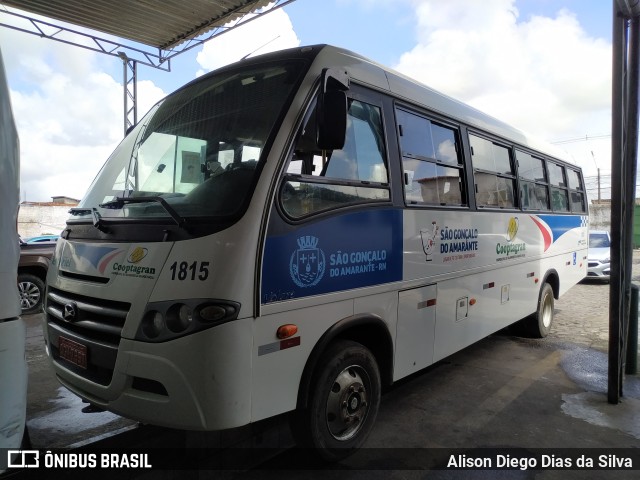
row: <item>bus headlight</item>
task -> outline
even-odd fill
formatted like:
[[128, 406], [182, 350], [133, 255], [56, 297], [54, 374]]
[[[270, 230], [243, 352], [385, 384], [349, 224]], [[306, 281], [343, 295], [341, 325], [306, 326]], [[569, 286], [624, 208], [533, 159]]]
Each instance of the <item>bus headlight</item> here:
[[193, 320], [193, 311], [188, 305], [182, 304], [173, 304], [167, 312], [166, 324], [169, 330], [175, 333], [179, 333], [184, 331], [189, 327]]
[[222, 300], [204, 299], [191, 299], [177, 301], [155, 302], [148, 304], [135, 337], [136, 340], [147, 342], [163, 342], [171, 340], [213, 327], [237, 318], [240, 308], [239, 303]]
[[157, 311], [151, 310], [146, 313], [141, 324], [142, 330], [145, 336], [151, 339], [156, 338], [160, 335], [164, 329], [165, 325], [164, 317], [161, 313]]

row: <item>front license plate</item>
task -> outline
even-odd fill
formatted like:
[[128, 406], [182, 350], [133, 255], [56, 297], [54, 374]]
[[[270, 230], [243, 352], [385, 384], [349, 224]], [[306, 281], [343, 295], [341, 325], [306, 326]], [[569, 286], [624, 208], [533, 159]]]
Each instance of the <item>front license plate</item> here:
[[87, 347], [64, 337], [59, 337], [59, 357], [81, 368], [86, 369], [87, 367]]

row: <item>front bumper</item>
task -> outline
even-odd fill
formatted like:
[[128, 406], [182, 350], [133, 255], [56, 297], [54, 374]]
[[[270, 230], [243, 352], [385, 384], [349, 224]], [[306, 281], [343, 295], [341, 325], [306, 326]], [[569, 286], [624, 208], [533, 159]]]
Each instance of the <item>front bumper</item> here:
[[588, 260], [587, 277], [608, 278], [610, 275], [610, 263], [604, 263], [598, 260]]
[[148, 343], [122, 338], [116, 348], [114, 362], [103, 377], [93, 376], [88, 367], [85, 371], [70, 363], [55, 353], [59, 347], [59, 337], [71, 334], [71, 339], [87, 347], [87, 359], [90, 364], [93, 351], [99, 354], [101, 346], [93, 340], [74, 337], [72, 332], [61, 331], [59, 325], [44, 325], [45, 338], [53, 368], [60, 383], [82, 398], [104, 409], [141, 422], [173, 428], [196, 430], [219, 430], [246, 425], [251, 419], [251, 321], [247, 319], [232, 321], [222, 325], [171, 341], [159, 343]]

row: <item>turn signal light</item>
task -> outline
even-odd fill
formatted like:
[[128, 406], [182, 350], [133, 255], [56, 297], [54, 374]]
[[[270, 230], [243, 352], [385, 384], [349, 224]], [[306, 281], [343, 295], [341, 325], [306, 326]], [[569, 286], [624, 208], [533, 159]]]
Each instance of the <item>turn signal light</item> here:
[[224, 306], [216, 305], [207, 305], [199, 310], [199, 315], [202, 320], [209, 322], [214, 322], [219, 320], [223, 318], [227, 315], [227, 311]]
[[475, 298], [471, 298], [469, 301], [469, 305], [472, 306], [476, 304], [476, 300]]
[[292, 324], [287, 324], [280, 326], [277, 330], [276, 335], [278, 339], [285, 339], [291, 337], [297, 333], [298, 332], [298, 328], [296, 325]]

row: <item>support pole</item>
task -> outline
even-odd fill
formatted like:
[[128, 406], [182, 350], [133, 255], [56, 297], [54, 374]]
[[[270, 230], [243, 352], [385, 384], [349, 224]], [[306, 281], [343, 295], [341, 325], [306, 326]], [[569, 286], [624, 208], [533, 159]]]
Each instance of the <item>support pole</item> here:
[[640, 60], [640, 10], [637, 2], [631, 6], [624, 0], [614, 1], [613, 29], [612, 138], [612, 193], [611, 216], [612, 223], [611, 274], [610, 289], [608, 397], [609, 403], [617, 404], [623, 394], [623, 372], [630, 311], [633, 226], [633, 210], [635, 202], [635, 181], [637, 169], [638, 137], [638, 91]]
[[[624, 156], [624, 167], [623, 202], [624, 207], [623, 229], [624, 235], [623, 239], [624, 283], [624, 288], [626, 303], [620, 329], [622, 337], [620, 357], [621, 366], [624, 364], [628, 347], [629, 327], [631, 320], [632, 286], [633, 244], [633, 234], [635, 199], [636, 193], [635, 182], [637, 171], [638, 145], [639, 111], [638, 106], [639, 98], [640, 68], [640, 20], [639, 16], [634, 16], [629, 23], [628, 80], [627, 88], [628, 93], [626, 105], [627, 109], [625, 120], [626, 142]], [[623, 375], [623, 368], [621, 368], [620, 377], [620, 395], [622, 395]]]
[[620, 382], [620, 319], [623, 308], [622, 304], [624, 297], [621, 293], [622, 284], [621, 265], [621, 256], [622, 248], [620, 227], [622, 222], [621, 187], [622, 180], [624, 115], [624, 82], [626, 71], [627, 20], [618, 8], [618, 3], [613, 1], [613, 39], [612, 106], [612, 137], [611, 178], [612, 191], [611, 200], [611, 264], [610, 287], [609, 337], [608, 354], [608, 402], [612, 404], [619, 404], [621, 387]]
[[625, 374], [629, 375], [633, 375], [637, 374], [638, 360], [638, 304], [640, 287], [636, 284], [632, 284], [631, 289], [631, 309], [629, 320], [626, 361], [625, 370]]
[[137, 61], [129, 59], [123, 52], [117, 53], [123, 62], [123, 73], [124, 127], [124, 135], [126, 135], [130, 128], [134, 126], [137, 122]]

